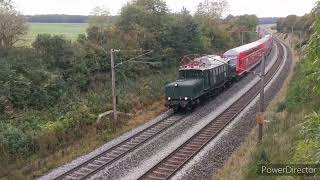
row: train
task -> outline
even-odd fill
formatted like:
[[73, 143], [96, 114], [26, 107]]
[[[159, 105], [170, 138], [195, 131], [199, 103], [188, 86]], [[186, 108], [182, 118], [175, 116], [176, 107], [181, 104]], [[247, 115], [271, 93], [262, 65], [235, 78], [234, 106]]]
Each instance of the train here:
[[224, 53], [222, 57], [217, 55], [211, 55], [199, 56], [193, 55], [184, 57], [180, 63], [178, 79], [170, 83], [165, 86], [165, 95], [166, 101], [165, 106], [174, 109], [174, 111], [191, 110], [197, 105], [206, 99], [214, 96], [218, 94], [233, 83], [240, 79], [248, 72], [260, 63], [262, 59], [269, 55], [272, 49], [273, 43], [273, 39], [271, 35], [267, 35], [258, 40], [229, 50]]

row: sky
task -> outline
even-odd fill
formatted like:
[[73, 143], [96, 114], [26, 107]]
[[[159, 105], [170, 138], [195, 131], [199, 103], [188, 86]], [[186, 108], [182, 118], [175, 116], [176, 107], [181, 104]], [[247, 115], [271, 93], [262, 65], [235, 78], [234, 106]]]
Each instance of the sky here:
[[[121, 7], [125, 5], [129, 0], [13, 0], [15, 7], [21, 12], [26, 15], [45, 14], [60, 14], [83, 15], [90, 15], [94, 7], [98, 6], [102, 6], [107, 7], [112, 15], [119, 14]], [[317, 0], [227, 0], [229, 4], [229, 10], [227, 14], [239, 15], [246, 14], [254, 14], [260, 17], [284, 17], [291, 14], [300, 15], [310, 12]], [[171, 11], [176, 12], [180, 11], [183, 6], [193, 13], [195, 12], [198, 4], [204, 0], [165, 0], [168, 6]]]

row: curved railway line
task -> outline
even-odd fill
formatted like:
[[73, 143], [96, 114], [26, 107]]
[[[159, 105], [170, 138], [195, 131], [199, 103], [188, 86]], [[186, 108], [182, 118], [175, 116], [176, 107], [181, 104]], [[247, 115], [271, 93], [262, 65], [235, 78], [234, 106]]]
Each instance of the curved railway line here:
[[[202, 129], [177, 149], [155, 166], [151, 168], [148, 172], [143, 175], [140, 179], [168, 179], [173, 175], [208, 143], [244, 109], [253, 99], [259, 92], [260, 88], [259, 81], [234, 103], [210, 123]], [[83, 163], [54, 178], [55, 180], [68, 179], [72, 180], [87, 179], [109, 165], [115, 162], [122, 157], [133, 151], [167, 129], [185, 118], [187, 115], [174, 114], [158, 122], [130, 137], [118, 144]], [[278, 48], [279, 50], [276, 61], [272, 67], [266, 75], [266, 85], [270, 81], [279, 68], [282, 61], [284, 52], [283, 48]], [[282, 47], [278, 41], [274, 41], [278, 44], [278, 47]]]
[[53, 179], [58, 180], [66, 179], [73, 180], [86, 179], [99, 171], [106, 166], [111, 164], [122, 157], [136, 149], [159, 134], [178, 122], [187, 115], [183, 115], [175, 114], [164, 119], [147, 128], [133, 136], [130, 137], [122, 142], [111, 148], [105, 151], [83, 163]]
[[[190, 160], [204, 147], [214, 138], [234, 119], [235, 119], [240, 112], [259, 94], [260, 88], [260, 81], [259, 81], [253, 86], [243, 95], [223, 112], [216, 118], [214, 119], [207, 125], [183, 144], [161, 161], [153, 167], [142, 176], [138, 179], [162, 180], [168, 179], [174, 175], [178, 171]], [[280, 67], [281, 64], [284, 60], [284, 49], [280, 42], [276, 40], [279, 50], [276, 61], [272, 67], [267, 73], [265, 77], [265, 86], [269, 83]]]

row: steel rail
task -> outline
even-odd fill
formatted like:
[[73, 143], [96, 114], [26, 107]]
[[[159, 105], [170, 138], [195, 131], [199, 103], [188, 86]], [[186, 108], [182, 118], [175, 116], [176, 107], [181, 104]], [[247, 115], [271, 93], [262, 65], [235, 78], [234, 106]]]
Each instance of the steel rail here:
[[182, 115], [174, 114], [164, 119], [128, 138], [120, 143], [93, 157], [77, 166], [58, 176], [54, 178], [55, 180], [70, 179], [77, 180], [81, 179], [85, 179], [91, 176], [99, 171], [106, 166], [111, 164], [122, 157], [133, 151], [153, 138], [170, 127], [178, 122], [187, 115]]

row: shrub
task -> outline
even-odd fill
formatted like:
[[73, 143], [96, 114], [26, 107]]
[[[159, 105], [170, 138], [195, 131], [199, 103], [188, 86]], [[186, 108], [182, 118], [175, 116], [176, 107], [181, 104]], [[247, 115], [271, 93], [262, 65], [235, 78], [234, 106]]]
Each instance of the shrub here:
[[7, 147], [10, 154], [13, 155], [27, 156], [35, 152], [36, 146], [33, 141], [33, 138], [29, 135], [26, 134], [20, 130], [7, 124], [0, 124], [0, 144], [3, 146]]

